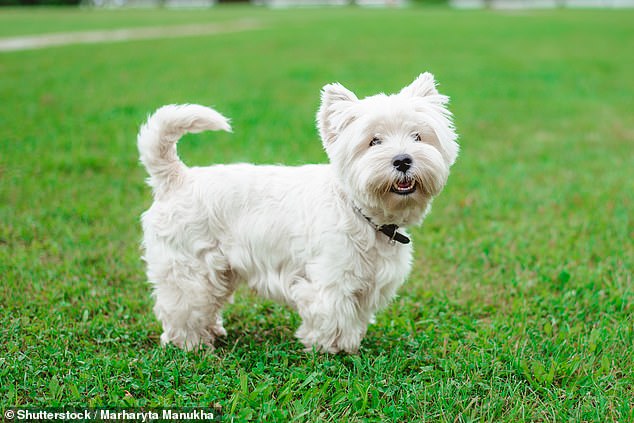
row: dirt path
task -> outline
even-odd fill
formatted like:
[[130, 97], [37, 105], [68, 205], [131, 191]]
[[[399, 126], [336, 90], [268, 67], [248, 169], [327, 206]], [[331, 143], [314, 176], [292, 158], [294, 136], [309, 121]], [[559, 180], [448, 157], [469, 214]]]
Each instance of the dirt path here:
[[224, 33], [237, 32], [257, 29], [261, 27], [258, 23], [252, 20], [242, 20], [222, 23], [199, 24], [138, 28], [61, 33], [56, 33], [28, 36], [0, 38], [0, 52], [20, 51], [75, 44], [88, 44], [114, 42], [120, 42], [132, 40], [140, 40], [183, 37]]

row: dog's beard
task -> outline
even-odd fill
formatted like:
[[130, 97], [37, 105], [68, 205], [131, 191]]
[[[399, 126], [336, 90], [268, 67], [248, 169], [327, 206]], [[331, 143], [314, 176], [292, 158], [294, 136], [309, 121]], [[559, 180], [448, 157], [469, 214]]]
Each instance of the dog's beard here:
[[448, 167], [439, 154], [418, 154], [413, 157], [413, 166], [405, 172], [401, 172], [393, 168], [391, 164], [391, 155], [384, 157], [375, 156], [355, 164], [363, 169], [355, 174], [354, 170], [350, 176], [356, 180], [356, 186], [365, 193], [370, 207], [380, 207], [393, 213], [417, 208], [422, 209], [426, 207], [432, 197], [438, 195], [445, 185], [449, 172]]
[[370, 196], [374, 198], [377, 203], [382, 205], [387, 210], [394, 212], [401, 210], [405, 211], [408, 209], [425, 207], [431, 198], [437, 195], [445, 185], [446, 179], [442, 171], [438, 172], [428, 167], [418, 166], [405, 173], [393, 171], [386, 172], [388, 175], [375, 174], [367, 180], [367, 189]]

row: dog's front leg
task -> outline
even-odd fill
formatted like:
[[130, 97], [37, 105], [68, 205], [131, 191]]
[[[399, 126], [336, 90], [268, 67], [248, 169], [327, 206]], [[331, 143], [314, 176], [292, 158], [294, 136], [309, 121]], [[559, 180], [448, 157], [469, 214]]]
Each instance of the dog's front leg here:
[[357, 296], [353, 295], [344, 296], [321, 292], [309, 299], [298, 303], [298, 311], [303, 321], [296, 334], [297, 338], [305, 345], [307, 351], [315, 349], [321, 352], [336, 353], [342, 351], [348, 353], [356, 353], [366, 332], [369, 320], [369, 316], [361, 310]]

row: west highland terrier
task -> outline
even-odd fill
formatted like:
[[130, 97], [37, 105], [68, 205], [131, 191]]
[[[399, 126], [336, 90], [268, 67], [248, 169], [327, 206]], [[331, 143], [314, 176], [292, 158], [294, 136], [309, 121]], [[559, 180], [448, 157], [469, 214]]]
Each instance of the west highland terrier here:
[[216, 337], [226, 335], [220, 313], [241, 280], [262, 296], [287, 303], [299, 312], [302, 322], [295, 335], [308, 348], [330, 353], [356, 352], [375, 313], [391, 301], [411, 270], [412, 244], [404, 227], [420, 224], [430, 208], [433, 198], [442, 191], [459, 150], [446, 96], [438, 93], [433, 75], [425, 72], [396, 95], [380, 94], [361, 99], [338, 83], [324, 86], [316, 123], [330, 163], [294, 167], [241, 164], [188, 167], [177, 156], [176, 143], [183, 134], [212, 130], [232, 131], [227, 118], [209, 108], [198, 105], [167, 105], [157, 110], [141, 128], [137, 139], [140, 157], [150, 176], [147, 183], [153, 188], [154, 204], [142, 215], [144, 258], [156, 302], [153, 310], [163, 326], [161, 344], [172, 343], [186, 350], [211, 345]]

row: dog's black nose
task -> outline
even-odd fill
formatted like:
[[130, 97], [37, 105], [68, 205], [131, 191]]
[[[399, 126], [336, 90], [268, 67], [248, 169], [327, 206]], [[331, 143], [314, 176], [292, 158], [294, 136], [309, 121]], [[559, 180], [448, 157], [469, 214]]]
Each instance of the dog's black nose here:
[[412, 162], [412, 158], [410, 155], [406, 154], [401, 154], [394, 157], [392, 162], [394, 167], [401, 172], [406, 172], [411, 166]]

